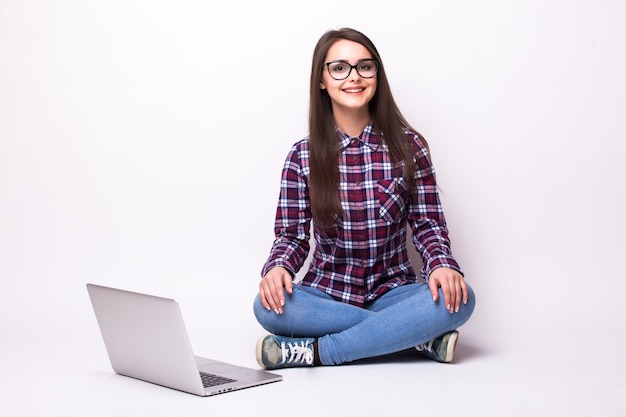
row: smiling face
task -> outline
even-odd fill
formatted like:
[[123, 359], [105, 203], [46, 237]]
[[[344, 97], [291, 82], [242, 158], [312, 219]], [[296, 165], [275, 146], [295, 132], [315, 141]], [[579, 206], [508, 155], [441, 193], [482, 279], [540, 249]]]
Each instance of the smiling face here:
[[[355, 68], [351, 68], [348, 76], [342, 80], [336, 80], [331, 76], [326, 65], [323, 72], [320, 88], [325, 89], [329, 95], [335, 115], [339, 113], [349, 113], [369, 116], [369, 111], [368, 104], [374, 96], [377, 86], [377, 77], [365, 78], [360, 75]], [[359, 43], [343, 39], [334, 43], [327, 52], [324, 63], [336, 61], [343, 61], [351, 66], [355, 66], [364, 60], [373, 58], [367, 49]], [[361, 69], [361, 73], [367, 72]]]

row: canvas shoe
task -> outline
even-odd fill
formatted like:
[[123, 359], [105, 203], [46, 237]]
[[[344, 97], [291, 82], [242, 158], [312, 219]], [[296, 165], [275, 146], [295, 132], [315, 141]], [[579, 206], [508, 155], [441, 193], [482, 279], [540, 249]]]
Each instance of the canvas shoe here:
[[274, 369], [292, 367], [314, 366], [314, 357], [313, 346], [314, 338], [295, 338], [273, 335], [267, 335], [258, 340], [256, 348], [256, 356], [258, 364], [267, 369]]
[[452, 362], [455, 348], [459, 333], [457, 330], [444, 334], [428, 342], [416, 346], [415, 348], [425, 356], [431, 359], [439, 362], [448, 363]]

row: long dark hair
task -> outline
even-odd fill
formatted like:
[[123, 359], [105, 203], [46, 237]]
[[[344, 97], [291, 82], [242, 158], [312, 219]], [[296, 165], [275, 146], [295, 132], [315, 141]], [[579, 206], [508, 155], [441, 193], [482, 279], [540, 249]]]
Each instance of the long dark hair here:
[[321, 226], [328, 227], [334, 224], [336, 217], [341, 217], [343, 211], [340, 204], [338, 186], [339, 182], [338, 153], [339, 136], [334, 121], [331, 100], [326, 90], [320, 88], [326, 55], [333, 44], [339, 40], [349, 40], [363, 45], [379, 63], [376, 93], [369, 103], [369, 110], [375, 132], [387, 145], [393, 162], [403, 161], [404, 176], [409, 190], [415, 190], [415, 150], [405, 131], [409, 130], [420, 136], [423, 143], [427, 147], [425, 139], [410, 125], [401, 113], [393, 98], [380, 55], [371, 40], [359, 31], [349, 28], [327, 31], [319, 40], [314, 50], [310, 83], [309, 130], [310, 140], [310, 190], [311, 204], [314, 221]]

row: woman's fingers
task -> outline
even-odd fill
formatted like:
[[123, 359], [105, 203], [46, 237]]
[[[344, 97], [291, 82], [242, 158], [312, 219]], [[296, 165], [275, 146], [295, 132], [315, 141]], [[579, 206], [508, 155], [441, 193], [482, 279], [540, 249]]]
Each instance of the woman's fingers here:
[[290, 295], [292, 292], [292, 278], [288, 271], [281, 267], [277, 267], [270, 270], [261, 281], [259, 285], [259, 293], [261, 301], [264, 307], [269, 310], [273, 310], [277, 314], [282, 314], [285, 303], [285, 289]]
[[447, 309], [450, 313], [459, 312], [462, 303], [467, 303], [469, 293], [463, 277], [459, 272], [448, 268], [439, 268], [432, 272], [429, 278], [429, 286], [435, 302], [439, 300], [438, 293], [438, 288], [440, 288], [443, 295], [443, 301]]

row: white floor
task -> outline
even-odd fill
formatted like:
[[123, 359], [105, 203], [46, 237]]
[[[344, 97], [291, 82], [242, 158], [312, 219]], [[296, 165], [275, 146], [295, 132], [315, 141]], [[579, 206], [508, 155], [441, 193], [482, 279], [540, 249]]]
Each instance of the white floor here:
[[[283, 381], [259, 387], [206, 398], [198, 397], [113, 374], [85, 294], [85, 299], [75, 305], [80, 311], [52, 312], [49, 317], [32, 315], [30, 322], [3, 329], [0, 362], [1, 416], [183, 416], [192, 415], [215, 416], [311, 416], [315, 415], [346, 416], [562, 416], [617, 417], [626, 415], [626, 361], [623, 355], [621, 331], [610, 332], [587, 330], [581, 335], [574, 332], [531, 331], [521, 328], [498, 337], [496, 332], [484, 328], [480, 311], [461, 331], [455, 363], [450, 365], [434, 363], [406, 354], [339, 367], [282, 370]], [[255, 367], [254, 343], [262, 331], [248, 314], [216, 324], [200, 318], [193, 299], [188, 299], [187, 308], [181, 303], [191, 339], [197, 354]], [[231, 322], [238, 323], [238, 330], [228, 329]], [[67, 321], [57, 323], [62, 316]]]
[[[626, 117], [626, 2], [617, 0], [435, 1], [304, 1], [290, 8], [287, 1], [62, 1], [0, 1], [0, 417], [325, 416], [626, 417], [626, 397], [624, 237], [626, 233]], [[478, 297], [474, 317], [462, 328], [455, 364], [445, 365], [403, 356], [338, 367], [284, 370], [282, 382], [205, 399], [113, 374], [84, 287], [87, 280], [176, 298], [180, 302], [195, 353], [256, 368], [253, 345], [262, 333], [250, 308], [271, 243], [280, 169], [289, 146], [306, 131], [308, 67], [315, 42], [324, 30], [350, 25], [369, 34], [382, 52], [399, 106], [430, 142], [455, 253]]]

